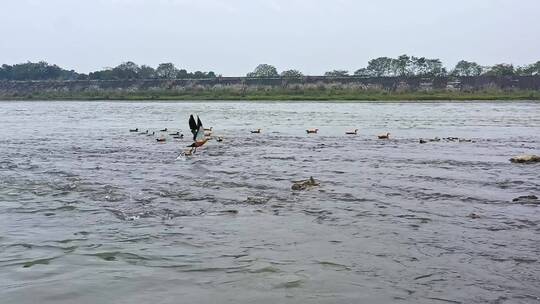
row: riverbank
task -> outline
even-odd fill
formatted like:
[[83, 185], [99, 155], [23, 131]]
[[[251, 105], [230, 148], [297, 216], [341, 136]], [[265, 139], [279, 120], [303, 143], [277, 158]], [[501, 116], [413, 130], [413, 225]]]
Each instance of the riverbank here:
[[133, 100], [159, 100], [224, 101], [232, 100], [255, 101], [466, 101], [471, 100], [486, 101], [509, 100], [540, 100], [540, 91], [528, 90], [513, 90], [509, 91], [495, 90], [490, 90], [470, 92], [441, 90], [433, 91], [400, 92], [378, 91], [367, 91], [340, 89], [324, 89], [298, 90], [274, 88], [270, 89], [242, 91], [225, 89], [219, 90], [187, 90], [182, 92], [176, 91], [143, 91], [127, 92], [123, 91], [109, 92], [54, 92], [34, 93], [25, 95], [7, 96], [0, 96], [0, 100]]

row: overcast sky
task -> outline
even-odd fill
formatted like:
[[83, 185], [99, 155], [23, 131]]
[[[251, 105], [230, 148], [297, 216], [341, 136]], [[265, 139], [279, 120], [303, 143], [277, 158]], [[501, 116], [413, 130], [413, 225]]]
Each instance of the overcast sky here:
[[366, 65], [369, 59], [381, 56], [397, 56], [404, 53], [442, 59], [446, 66], [452, 66], [461, 58], [487, 65], [504, 62], [520, 65], [540, 60], [540, 0], [201, 0], [0, 0], [0, 64], [43, 60], [71, 69], [87, 72], [128, 61], [155, 66], [162, 62], [173, 62], [179, 67], [191, 70], [213, 70], [224, 75], [242, 75], [251, 70], [259, 63], [274, 64], [279, 70], [294, 68], [309, 74], [319, 74], [332, 69], [355, 70]]

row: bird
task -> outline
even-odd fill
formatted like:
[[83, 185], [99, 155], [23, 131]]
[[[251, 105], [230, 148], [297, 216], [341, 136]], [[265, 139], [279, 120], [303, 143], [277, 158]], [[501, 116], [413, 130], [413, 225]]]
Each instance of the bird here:
[[174, 133], [171, 133], [168, 135], [173, 136], [180, 136], [180, 132], [178, 131]]
[[182, 134], [175, 136], [172, 138], [177, 139], [183, 139], [184, 135]]
[[427, 141], [423, 139], [419, 139], [419, 143], [422, 144], [428, 143], [427, 142]]
[[189, 122], [190, 129], [193, 135], [193, 141], [194, 141], [191, 145], [187, 146], [191, 148], [188, 152], [185, 152], [186, 155], [191, 155], [196, 152], [196, 148], [203, 146], [208, 140], [208, 138], [203, 134], [205, 133], [203, 125], [199, 117], [197, 115], [197, 121], [195, 121], [194, 115], [190, 115]]
[[387, 132], [386, 134], [382, 134], [378, 135], [378, 138], [381, 139], [389, 139], [390, 137], [390, 133]]
[[220, 136], [219, 135], [216, 139], [217, 142], [222, 142], [223, 140], [224, 139]]
[[258, 129], [249, 131], [253, 134], [257, 134], [261, 133], [261, 129], [260, 128]]
[[204, 131], [211, 131], [209, 132], [213, 131], [213, 127], [209, 127], [211, 128], [204, 128]]
[[149, 132], [149, 130], [144, 131], [146, 132], [141, 132], [138, 134], [143, 135], [150, 133]]
[[166, 128], [159, 131], [163, 132], [167, 132], [168, 130], [168, 128]]
[[157, 138], [156, 141], [159, 142], [166, 142], [166, 139], [163, 137], [159, 138]]
[[358, 129], [353, 130], [347, 131], [344, 133], [347, 135], [357, 135]]
[[137, 132], [140, 130], [137, 128], [135, 129], [130, 129], [129, 132]]
[[320, 129], [315, 128], [313, 129], [308, 129], [306, 130], [307, 134], [314, 134], [318, 133], [318, 130]]
[[152, 134], [147, 134], [147, 136], [154, 136], [155, 134], [155, 132], [150, 133]]

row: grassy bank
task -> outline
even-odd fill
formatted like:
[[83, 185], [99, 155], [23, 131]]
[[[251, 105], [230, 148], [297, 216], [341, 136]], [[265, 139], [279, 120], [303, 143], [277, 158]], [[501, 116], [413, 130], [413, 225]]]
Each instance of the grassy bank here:
[[13, 96], [0, 96], [0, 100], [210, 100], [225, 100], [268, 101], [455, 101], [478, 100], [484, 101], [495, 100], [540, 100], [540, 91], [511, 90], [513, 91], [491, 90], [469, 92], [451, 91], [438, 91], [398, 92], [339, 89], [324, 89], [298, 90], [278, 88], [250, 90], [245, 91], [221, 89], [217, 90], [155, 91], [142, 91], [128, 92], [124, 91], [104, 92], [47, 92]]

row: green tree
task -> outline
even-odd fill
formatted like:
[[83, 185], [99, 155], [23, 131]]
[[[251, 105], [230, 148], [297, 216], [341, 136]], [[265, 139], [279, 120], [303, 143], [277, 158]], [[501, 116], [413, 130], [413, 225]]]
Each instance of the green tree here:
[[3, 64], [0, 68], [0, 80], [10, 80], [11, 78], [11, 71], [12, 67], [9, 65]]
[[152, 79], [156, 78], [156, 72], [154, 68], [146, 65], [142, 65], [139, 70], [139, 77], [137, 78], [144, 79]]
[[519, 67], [516, 71], [516, 73], [523, 76], [540, 75], [540, 61], [537, 62], [523, 67]]
[[324, 76], [331, 77], [345, 77], [349, 76], [349, 72], [345, 70], [332, 70], [334, 71], [329, 71], [324, 74]]
[[515, 73], [514, 66], [510, 64], [498, 64], [493, 66], [484, 74], [487, 76], [511, 76], [515, 75]]
[[419, 76], [422, 75], [427, 75], [428, 73], [428, 61], [429, 60], [424, 57], [417, 57], [413, 56], [410, 59], [409, 75], [417, 75]]
[[42, 61], [36, 63], [30, 62], [12, 65], [12, 66], [3, 64], [0, 73], [0, 79], [11, 80], [70, 80], [77, 79], [79, 75], [74, 70], [69, 71], [61, 68], [56, 65], [47, 64], [49, 63]]
[[133, 62], [130, 61], [123, 63], [112, 69], [112, 77], [115, 79], [121, 80], [128, 79], [138, 79], [139, 77], [140, 67], [136, 64]]
[[180, 69], [180, 71], [179, 69], [176, 75], [176, 78], [181, 79], [187, 79], [192, 78], [190, 73], [188, 73], [188, 71], [184, 69]]
[[440, 77], [448, 75], [447, 74], [447, 70], [443, 66], [442, 62], [438, 59], [426, 59], [425, 62], [425, 67], [422, 71], [422, 76]]
[[301, 78], [304, 76], [301, 72], [297, 70], [292, 69], [290, 70], [286, 70], [281, 73], [281, 77], [286, 78]]
[[410, 76], [412, 75], [411, 68], [411, 63], [412, 63], [411, 59], [412, 58], [405, 54], [400, 56], [394, 61], [393, 66], [395, 71], [397, 75], [402, 76]]
[[253, 72], [249, 73], [245, 76], [255, 78], [270, 78], [279, 77], [277, 70], [274, 66], [266, 64], [261, 64], [257, 66]]
[[478, 64], [474, 62], [464, 61], [466, 60], [460, 60], [456, 65], [451, 74], [454, 76], [478, 76], [482, 74], [482, 67]]
[[162, 63], [161, 65], [160, 63], [156, 70], [156, 74], [157, 78], [164, 79], [173, 79], [177, 78], [179, 72], [173, 63]]
[[109, 68], [105, 68], [104, 70], [97, 71], [89, 73], [88, 78], [92, 80], [110, 80], [114, 79], [112, 71], [113, 70]]
[[392, 76], [393, 73], [395, 69], [394, 66], [394, 59], [387, 57], [378, 57], [380, 58], [373, 59], [369, 61], [366, 70], [369, 72], [370, 76], [382, 77], [383, 76]]

